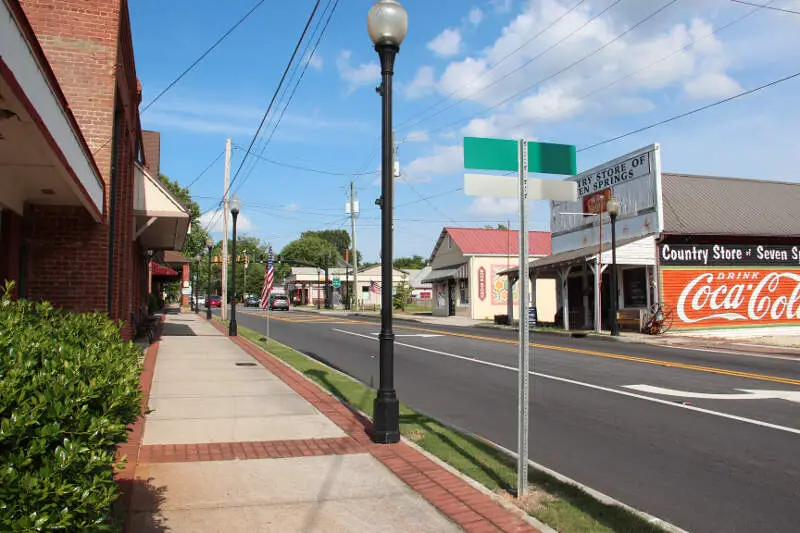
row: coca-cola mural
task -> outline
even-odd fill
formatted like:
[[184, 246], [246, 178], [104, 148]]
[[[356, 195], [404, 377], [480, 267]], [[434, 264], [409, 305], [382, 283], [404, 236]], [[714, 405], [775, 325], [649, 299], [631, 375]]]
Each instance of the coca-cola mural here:
[[661, 244], [659, 248], [663, 300], [674, 308], [673, 328], [745, 327], [771, 325], [800, 325], [800, 267], [798, 263], [800, 249], [792, 246], [758, 245], [723, 245], [715, 244], [689, 245]]

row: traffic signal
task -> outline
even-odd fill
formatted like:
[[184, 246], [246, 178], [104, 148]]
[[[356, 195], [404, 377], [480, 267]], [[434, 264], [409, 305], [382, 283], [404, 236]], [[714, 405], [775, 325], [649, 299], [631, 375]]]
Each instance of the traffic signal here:
[[259, 263], [263, 264], [265, 261], [264, 254], [260, 254], [259, 257]]
[[280, 264], [282, 263], [282, 257], [279, 253], [279, 255], [277, 255], [276, 260], [277, 258], [277, 263]]

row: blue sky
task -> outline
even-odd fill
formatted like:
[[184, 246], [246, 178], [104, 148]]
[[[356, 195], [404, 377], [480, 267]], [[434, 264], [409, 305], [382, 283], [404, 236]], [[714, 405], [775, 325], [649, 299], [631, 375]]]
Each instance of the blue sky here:
[[[395, 67], [395, 120], [402, 176], [396, 184], [395, 256], [429, 255], [443, 226], [479, 227], [516, 220], [514, 202], [469, 198], [457, 190], [463, 183], [462, 136], [519, 137], [587, 146], [797, 72], [800, 56], [796, 35], [800, 28], [800, 15], [754, 8], [727, 0], [404, 0], [410, 27]], [[355, 179], [362, 210], [358, 223], [358, 245], [367, 260], [377, 260], [380, 246], [380, 212], [373, 202], [378, 195], [380, 99], [373, 90], [380, 80], [377, 58], [366, 32], [366, 16], [371, 0], [341, 0], [286, 114], [267, 145], [272, 128], [264, 128], [254, 151], [234, 185], [243, 201], [240, 229], [280, 248], [308, 229], [350, 229], [344, 210], [350, 179]], [[314, 3], [310, 0], [267, 2], [168, 93], [142, 115], [144, 128], [162, 132], [161, 171], [186, 186], [224, 150], [226, 137], [234, 140], [233, 171], [239, 166]], [[797, 144], [800, 82], [800, 77], [676, 122], [578, 153], [579, 171], [656, 141], [661, 144], [664, 171], [787, 180], [800, 178]], [[139, 0], [130, 4], [138, 76], [142, 82], [144, 104], [152, 99], [252, 6], [256, 0], [213, 1], [209, 0]], [[224, 165], [221, 158], [190, 189], [203, 210], [214, 211], [222, 194]], [[548, 230], [548, 205], [531, 204], [532, 229]], [[800, 11], [800, 0], [775, 0], [769, 5]], [[273, 161], [333, 173], [321, 174], [277, 165]]]

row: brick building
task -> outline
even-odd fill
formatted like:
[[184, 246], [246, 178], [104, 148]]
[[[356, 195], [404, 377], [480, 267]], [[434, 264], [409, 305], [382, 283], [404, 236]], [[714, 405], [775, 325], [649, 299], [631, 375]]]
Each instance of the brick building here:
[[100, 310], [126, 323], [124, 333], [130, 337], [132, 316], [146, 303], [149, 250], [181, 248], [189, 224], [189, 214], [158, 182], [159, 135], [142, 132], [138, 108], [141, 101], [141, 88], [137, 82], [127, 0], [0, 0], [0, 279], [16, 280], [18, 296], [49, 301], [57, 306], [76, 311]]

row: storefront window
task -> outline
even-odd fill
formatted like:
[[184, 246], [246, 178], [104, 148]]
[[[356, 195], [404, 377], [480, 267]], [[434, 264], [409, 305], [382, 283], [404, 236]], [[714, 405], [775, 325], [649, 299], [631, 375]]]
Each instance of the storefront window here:
[[469, 287], [467, 279], [459, 279], [459, 303], [462, 305], [469, 305]]
[[622, 271], [624, 302], [624, 307], [647, 307], [647, 280], [646, 271], [643, 266], [642, 268], [626, 269]]

